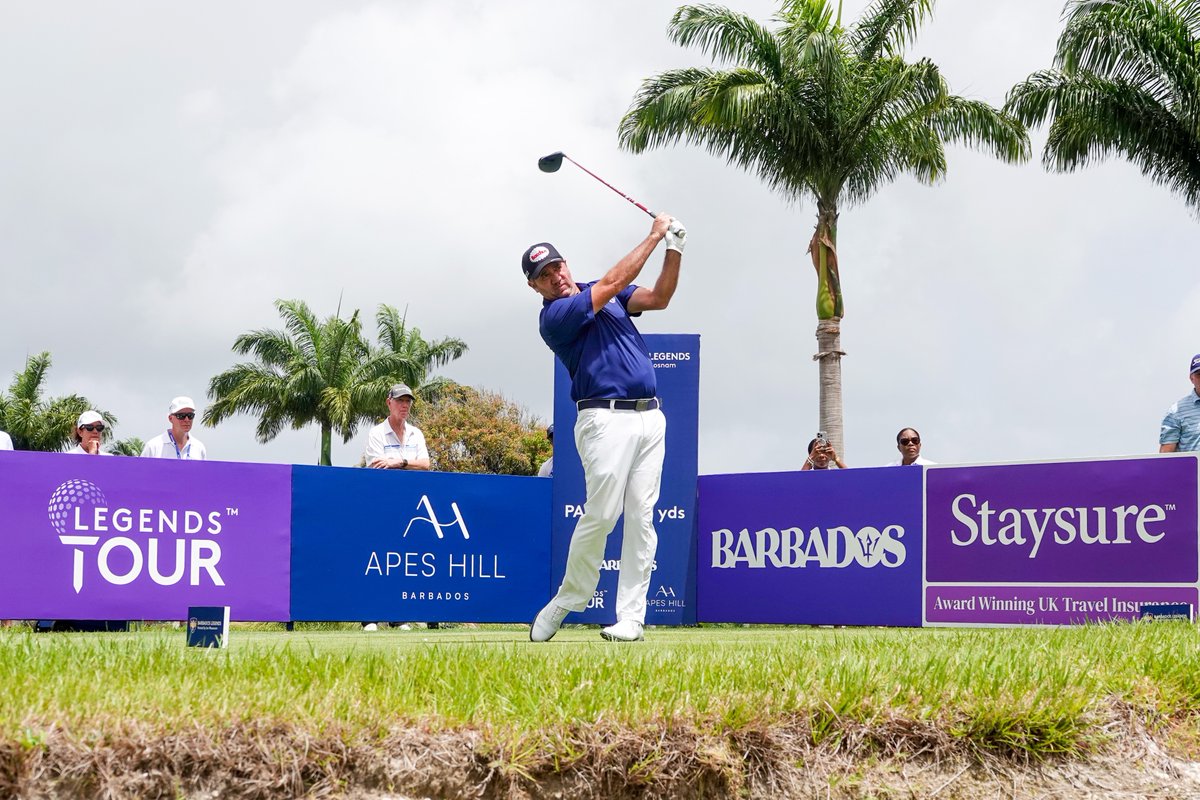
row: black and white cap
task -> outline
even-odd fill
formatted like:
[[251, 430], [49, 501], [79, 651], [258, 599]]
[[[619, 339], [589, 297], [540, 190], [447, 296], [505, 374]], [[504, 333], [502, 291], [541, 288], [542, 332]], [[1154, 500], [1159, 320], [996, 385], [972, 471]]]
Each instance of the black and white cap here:
[[546, 241], [530, 246], [525, 252], [522, 258], [522, 270], [527, 280], [535, 280], [546, 266], [558, 262], [565, 261], [554, 246]]

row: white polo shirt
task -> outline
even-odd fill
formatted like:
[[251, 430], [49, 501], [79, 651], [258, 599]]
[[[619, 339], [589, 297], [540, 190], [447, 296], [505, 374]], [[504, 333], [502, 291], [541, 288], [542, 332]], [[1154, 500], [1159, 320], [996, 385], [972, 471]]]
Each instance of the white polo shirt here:
[[0, 450], [13, 450], [14, 448], [11, 438], [7, 433], [0, 431]]
[[405, 424], [405, 433], [403, 443], [398, 438], [387, 419], [370, 430], [364, 455], [365, 463], [369, 465], [374, 459], [384, 457], [397, 457], [411, 461], [429, 458], [425, 438], [421, 430], [410, 423]]
[[184, 460], [206, 460], [206, 447], [194, 437], [189, 435], [188, 442], [182, 450], [178, 448], [170, 430], [146, 442], [141, 455], [142, 457]]

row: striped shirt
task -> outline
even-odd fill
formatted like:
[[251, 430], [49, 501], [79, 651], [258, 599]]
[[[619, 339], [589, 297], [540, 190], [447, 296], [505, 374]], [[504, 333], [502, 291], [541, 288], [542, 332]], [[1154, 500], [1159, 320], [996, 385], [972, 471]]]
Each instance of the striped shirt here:
[[1193, 391], [1172, 405], [1163, 418], [1160, 433], [1159, 444], [1178, 444], [1177, 451], [1182, 452], [1200, 451], [1200, 395]]

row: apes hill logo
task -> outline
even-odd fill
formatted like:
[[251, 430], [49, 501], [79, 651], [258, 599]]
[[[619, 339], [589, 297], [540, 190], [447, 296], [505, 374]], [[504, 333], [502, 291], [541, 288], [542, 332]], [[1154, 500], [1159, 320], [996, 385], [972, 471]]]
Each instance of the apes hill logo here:
[[[56, 488], [48, 503], [48, 518], [61, 543], [73, 548], [72, 586], [77, 594], [83, 590], [85, 566], [93, 555], [96, 568], [105, 583], [120, 586], [131, 584], [146, 573], [155, 584], [169, 586], [181, 582], [187, 572], [189, 585], [200, 586], [202, 573], [213, 586], [225, 586], [218, 569], [222, 551], [217, 541], [199, 537], [204, 535], [215, 536], [222, 531], [221, 512], [154, 508], [111, 507], [104, 493], [97, 485], [82, 479], [70, 479]], [[164, 572], [162, 563], [173, 559], [171, 572]], [[122, 535], [128, 533], [142, 534], [141, 541]], [[167, 550], [174, 550], [173, 557], [163, 554]]]

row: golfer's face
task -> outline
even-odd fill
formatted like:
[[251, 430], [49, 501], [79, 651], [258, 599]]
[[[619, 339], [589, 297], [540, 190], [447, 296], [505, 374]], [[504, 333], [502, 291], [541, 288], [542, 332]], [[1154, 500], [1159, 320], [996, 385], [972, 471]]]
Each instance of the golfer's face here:
[[577, 289], [566, 261], [560, 261], [545, 267], [538, 276], [528, 283], [541, 295], [550, 300], [571, 296]]

